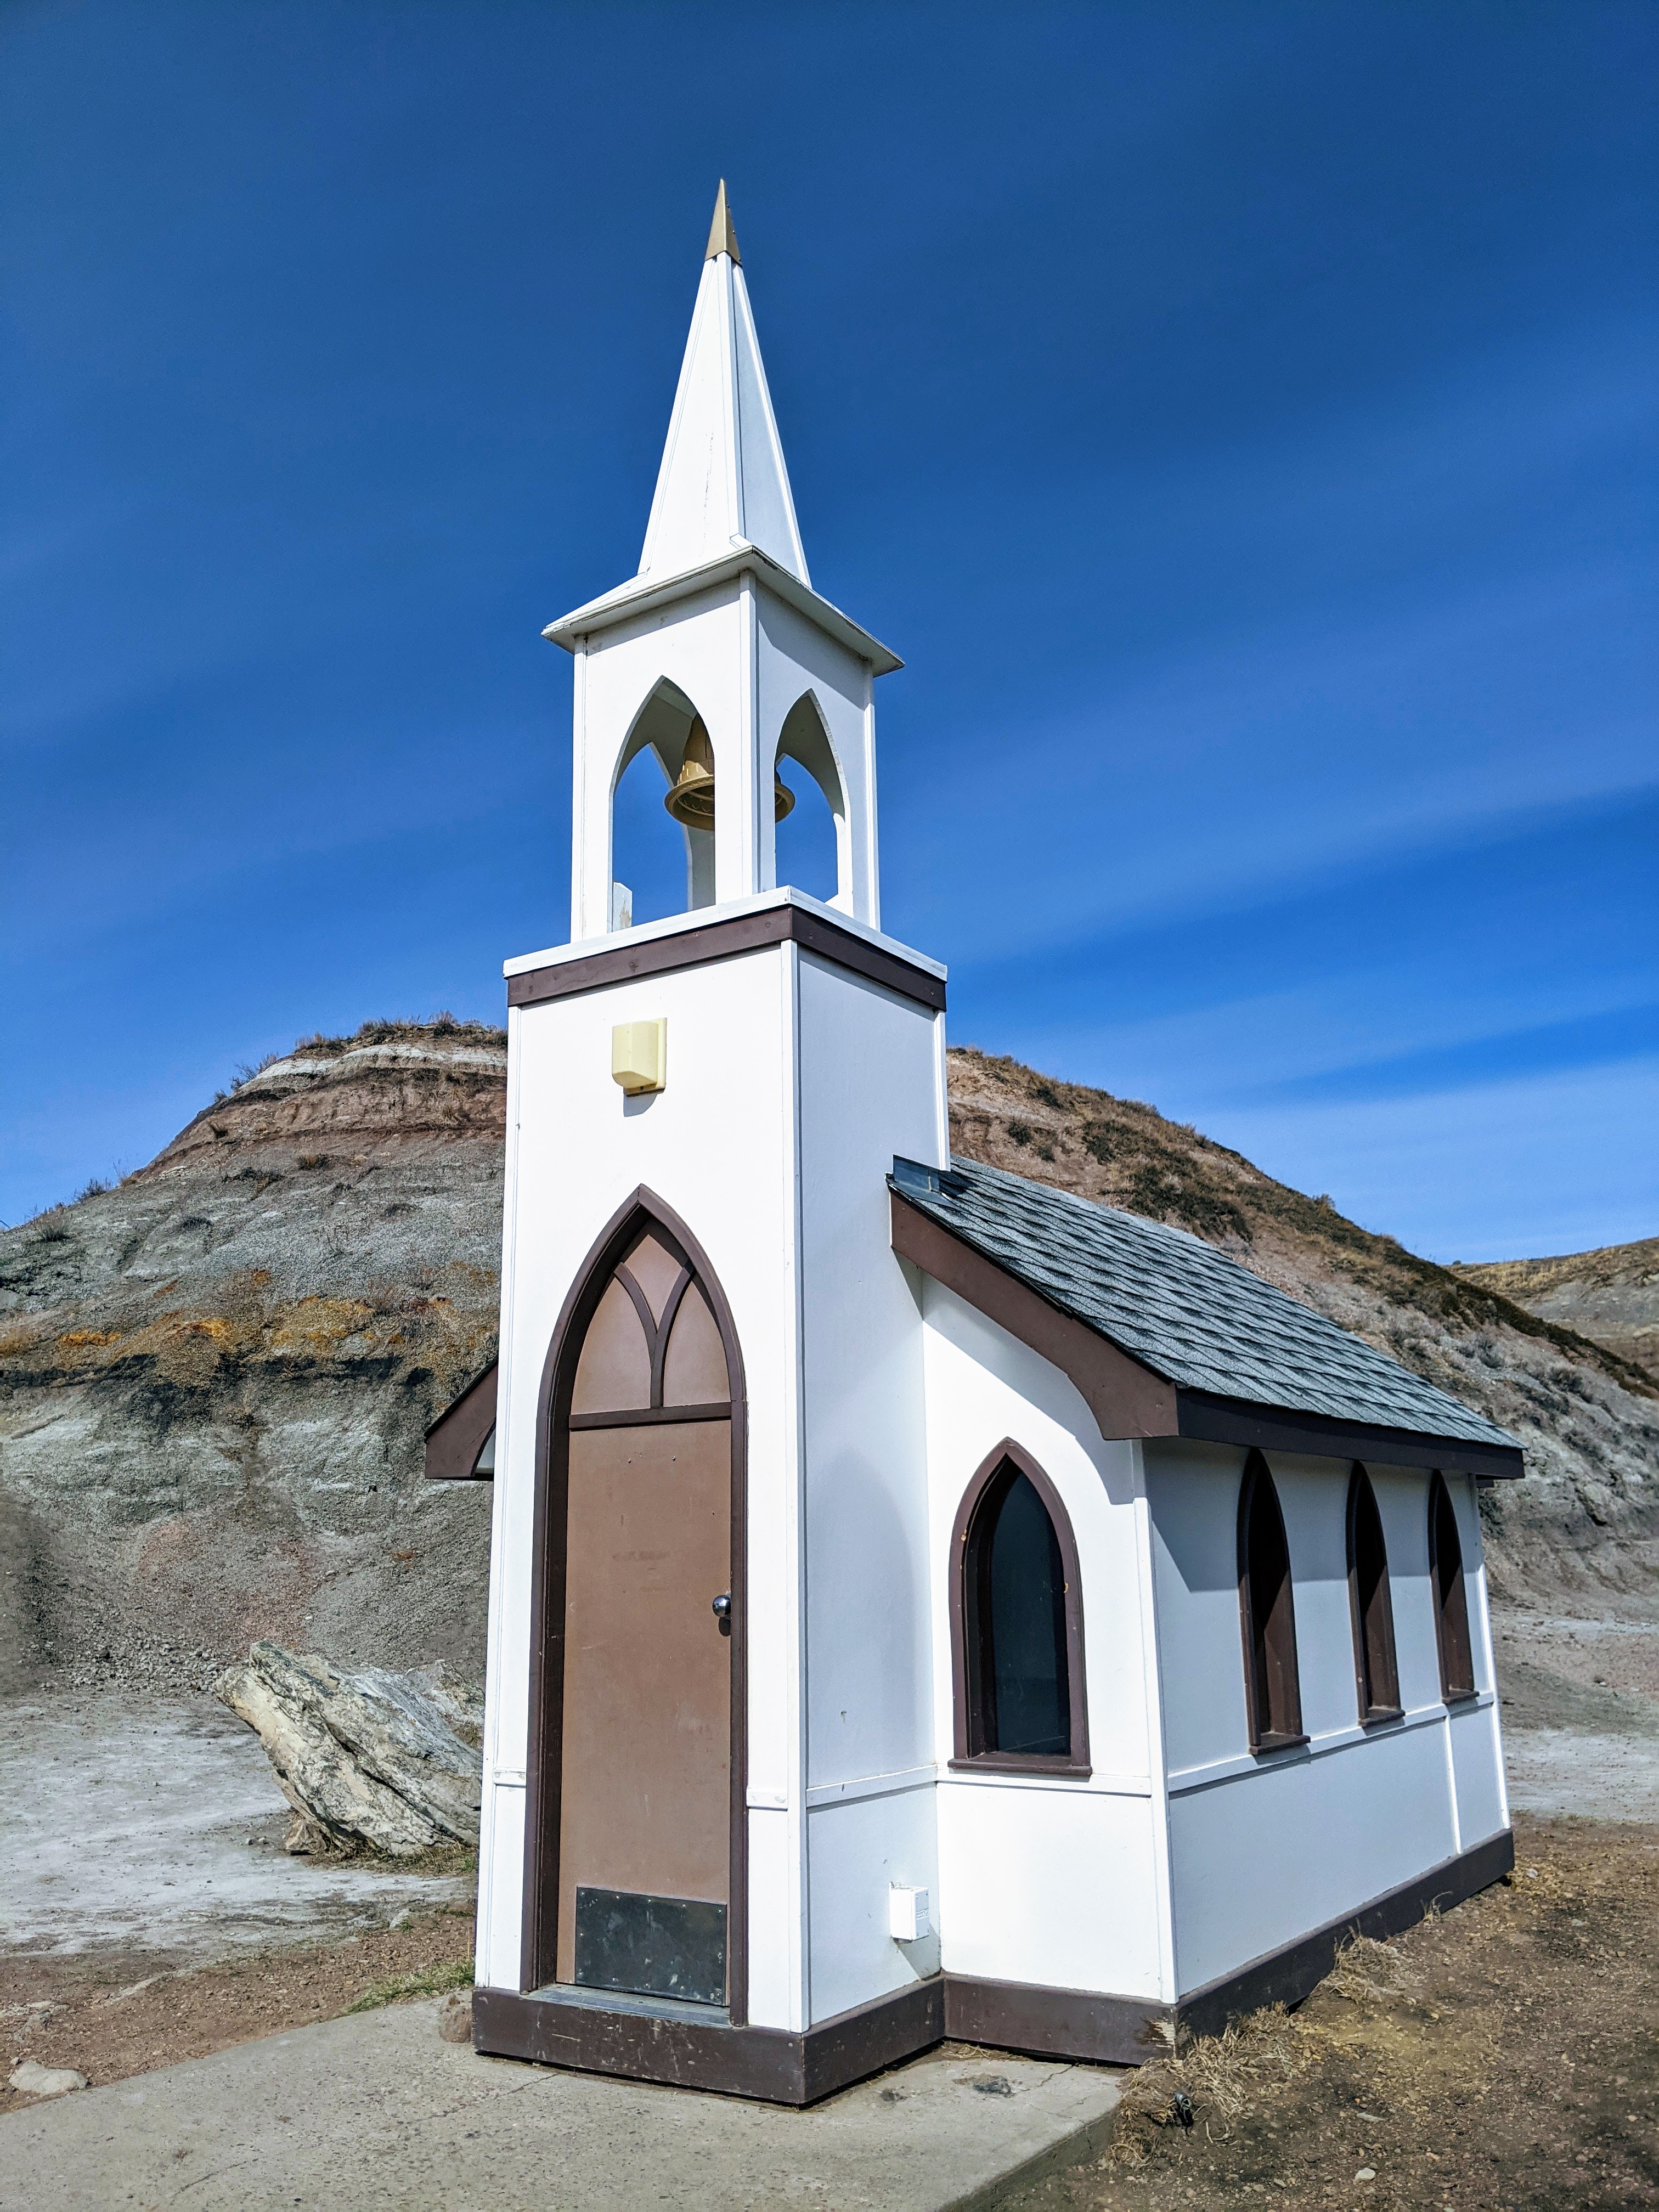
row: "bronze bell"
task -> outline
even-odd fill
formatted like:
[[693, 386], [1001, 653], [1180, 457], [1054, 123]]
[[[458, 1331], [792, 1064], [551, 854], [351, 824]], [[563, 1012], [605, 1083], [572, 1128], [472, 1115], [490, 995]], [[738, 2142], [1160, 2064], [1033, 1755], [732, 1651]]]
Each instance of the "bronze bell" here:
[[[713, 831], [716, 803], [713, 747], [701, 715], [692, 721], [679, 775], [664, 799], [665, 806], [673, 818], [690, 829]], [[775, 820], [781, 821], [793, 807], [796, 798], [775, 769]]]

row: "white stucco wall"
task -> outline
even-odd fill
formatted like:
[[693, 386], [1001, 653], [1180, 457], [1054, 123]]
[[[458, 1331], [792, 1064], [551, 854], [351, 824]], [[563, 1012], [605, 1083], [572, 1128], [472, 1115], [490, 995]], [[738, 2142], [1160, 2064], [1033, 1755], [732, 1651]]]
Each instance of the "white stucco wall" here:
[[942, 1017], [806, 953], [798, 961], [799, 1202], [807, 1662], [805, 1709], [811, 2020], [820, 2020], [915, 1979], [916, 1966], [886, 1932], [889, 1881], [933, 1885], [932, 1792], [914, 1785], [932, 1777], [932, 1651], [921, 1332], [914, 1297], [890, 1244], [888, 1176], [895, 1153], [938, 1163], [943, 1138]]
[[[1164, 1823], [1146, 1545], [1146, 1512], [1134, 1444], [1103, 1443], [1085, 1402], [1060, 1371], [932, 1279], [915, 1277], [925, 1320], [933, 1650], [933, 1743], [939, 1776], [938, 1913], [944, 1966], [961, 1974], [1152, 1997], [1170, 1995], [1164, 1884]], [[1072, 1521], [1081, 1574], [1091, 1775], [1077, 1781], [950, 1771], [954, 1731], [948, 1601], [952, 1528], [963, 1492], [985, 1456], [1007, 1437], [1021, 1444], [1049, 1476]]]
[[1145, 1447], [1170, 1796], [1170, 1845], [1177, 1986], [1184, 1995], [1407, 1881], [1506, 1826], [1478, 1518], [1469, 1482], [1449, 1477], [1462, 1536], [1480, 1699], [1449, 1711], [1441, 1696], [1427, 1555], [1428, 1472], [1368, 1463], [1388, 1548], [1403, 1719], [1368, 1731], [1358, 1727], [1346, 1553], [1346, 1505], [1351, 1462], [1269, 1453], [1291, 1559], [1299, 1681], [1307, 1747], [1257, 1758], [1249, 1750], [1237, 1585], [1237, 1515], [1243, 1450], [1162, 1440]]
[[[933, 1881], [932, 1792], [910, 1803], [891, 1788], [895, 1769], [933, 1766], [921, 1316], [889, 1243], [885, 1178], [895, 1152], [935, 1159], [944, 1138], [942, 1020], [924, 1007], [786, 944], [518, 1011], [511, 1020], [507, 1188], [478, 1967], [483, 1981], [516, 1987], [520, 1971], [537, 1398], [562, 1301], [606, 1222], [641, 1183], [678, 1212], [702, 1245], [730, 1304], [744, 1358], [748, 1407], [747, 1584], [750, 2020], [796, 2028], [912, 1979], [921, 1968], [886, 1935], [888, 1881]], [[610, 1076], [612, 1025], [655, 1017], [667, 1019], [667, 1085], [661, 1094], [626, 1100]], [[825, 1814], [808, 1838], [809, 1802]]]

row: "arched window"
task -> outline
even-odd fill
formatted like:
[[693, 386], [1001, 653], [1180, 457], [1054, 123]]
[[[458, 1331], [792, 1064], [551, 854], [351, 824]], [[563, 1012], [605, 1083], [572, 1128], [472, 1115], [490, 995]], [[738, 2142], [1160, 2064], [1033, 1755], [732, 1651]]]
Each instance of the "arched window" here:
[[1048, 1476], [1018, 1446], [1006, 1440], [982, 1462], [964, 1495], [953, 1535], [951, 1607], [956, 1714], [954, 1765], [981, 1765], [1033, 1772], [1088, 1772], [1079, 1577], [1070, 1521]]
[[1429, 1544], [1443, 1695], [1448, 1703], [1476, 1695], [1461, 1544], [1455, 1510], [1445, 1482], [1437, 1470], [1431, 1478], [1429, 1499]]
[[810, 690], [796, 702], [783, 722], [775, 750], [779, 776], [789, 767], [786, 783], [798, 802], [776, 828], [773, 872], [776, 884], [792, 884], [829, 903], [850, 912], [852, 853], [848, 809], [842, 775], [818, 702]]
[[1363, 1725], [1399, 1717], [1401, 1710], [1387, 1556], [1380, 1515], [1366, 1469], [1356, 1462], [1350, 1480], [1346, 1516], [1346, 1557], [1354, 1645], [1358, 1715]]
[[1252, 1750], [1273, 1750], [1306, 1742], [1302, 1726], [1290, 1561], [1282, 1516], [1269, 1468], [1259, 1451], [1247, 1458], [1240, 1493], [1237, 1540], [1239, 1589], [1244, 1655], [1247, 1714]]

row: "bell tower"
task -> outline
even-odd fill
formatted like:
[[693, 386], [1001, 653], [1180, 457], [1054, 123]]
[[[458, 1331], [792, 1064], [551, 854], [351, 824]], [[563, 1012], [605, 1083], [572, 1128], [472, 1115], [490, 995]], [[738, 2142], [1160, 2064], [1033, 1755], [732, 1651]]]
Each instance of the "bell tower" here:
[[[898, 659], [811, 583], [724, 187], [720, 188], [637, 574], [546, 629], [574, 659], [572, 941], [507, 961], [508, 1085], [477, 2019], [484, 2046], [734, 2087], [800, 2054], [813, 2025], [926, 1982], [938, 1960], [893, 1935], [889, 1892], [936, 1881], [928, 1511], [920, 1304], [891, 1244], [888, 1177], [895, 1157], [945, 1164], [945, 969], [879, 930], [872, 686]], [[686, 844], [686, 911], [634, 927], [615, 896], [611, 813], [619, 775], [648, 746]], [[830, 902], [776, 881], [775, 820], [804, 776], [820, 785], [836, 821], [838, 883]]]
[[837, 887], [830, 906], [872, 929], [879, 926], [872, 690], [874, 678], [900, 667], [898, 658], [812, 589], [723, 181], [720, 188], [638, 571], [630, 580], [549, 625], [544, 635], [575, 657], [571, 938], [575, 943], [610, 933], [621, 919], [613, 890], [613, 811], [617, 783], [635, 757], [648, 746], [660, 763], [687, 844], [687, 910], [724, 905], [777, 888], [775, 823], [793, 800], [778, 768], [787, 759], [820, 786], [836, 824]]

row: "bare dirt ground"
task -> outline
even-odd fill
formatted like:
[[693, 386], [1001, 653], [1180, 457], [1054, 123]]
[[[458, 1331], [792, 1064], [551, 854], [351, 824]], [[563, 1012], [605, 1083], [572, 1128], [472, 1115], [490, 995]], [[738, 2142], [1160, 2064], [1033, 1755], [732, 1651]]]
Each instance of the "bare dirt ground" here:
[[1659, 1989], [1653, 1972], [1659, 1923], [1659, 1826], [1529, 1820], [1516, 1820], [1517, 1866], [1511, 1880], [1386, 1945], [1362, 1942], [1296, 2014], [1276, 2008], [1139, 2074], [1126, 2092], [1108, 2155], [1008, 2199], [1009, 2212], [1182, 2212], [1182, 2208], [1349, 2205], [1474, 2212], [1626, 2212], [1659, 2202]]
[[208, 1697], [159, 1698], [108, 1690], [0, 1702], [0, 2112], [30, 2101], [4, 2086], [19, 2059], [70, 2067], [99, 2083], [347, 2010], [374, 1984], [410, 1974], [425, 1988], [471, 1958], [474, 1875], [460, 1853], [452, 1866], [296, 1858], [281, 1847], [291, 1816], [256, 1736]]
[[80, 2071], [94, 2087], [374, 2004], [471, 1983], [474, 1923], [469, 1909], [453, 1906], [422, 1915], [405, 1927], [372, 1929], [349, 1938], [250, 1954], [222, 1963], [123, 1983], [129, 1964], [118, 1954], [7, 1957], [0, 1962], [0, 2114], [40, 2101], [6, 2087], [6, 2076], [23, 2058]]

